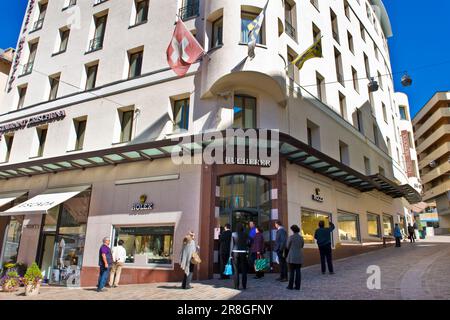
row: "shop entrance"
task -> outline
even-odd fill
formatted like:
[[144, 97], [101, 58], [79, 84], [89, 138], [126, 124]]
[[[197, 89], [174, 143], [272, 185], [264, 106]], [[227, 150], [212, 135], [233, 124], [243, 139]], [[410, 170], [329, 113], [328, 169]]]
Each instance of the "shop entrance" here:
[[236, 228], [237, 224], [239, 224], [239, 223], [243, 225], [247, 232], [249, 232], [249, 222], [252, 221], [256, 224], [254, 225], [260, 225], [258, 211], [250, 210], [237, 210], [232, 212], [232, 220], [231, 225], [235, 227], [232, 228]]

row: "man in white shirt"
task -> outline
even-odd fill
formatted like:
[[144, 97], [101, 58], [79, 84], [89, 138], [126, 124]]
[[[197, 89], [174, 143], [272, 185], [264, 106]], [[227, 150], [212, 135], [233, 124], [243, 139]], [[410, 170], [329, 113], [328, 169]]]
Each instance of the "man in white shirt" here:
[[110, 273], [109, 286], [114, 288], [118, 286], [120, 279], [122, 268], [125, 263], [126, 259], [126, 251], [124, 247], [123, 246], [124, 242], [123, 240], [119, 240], [117, 246], [112, 249], [113, 265]]

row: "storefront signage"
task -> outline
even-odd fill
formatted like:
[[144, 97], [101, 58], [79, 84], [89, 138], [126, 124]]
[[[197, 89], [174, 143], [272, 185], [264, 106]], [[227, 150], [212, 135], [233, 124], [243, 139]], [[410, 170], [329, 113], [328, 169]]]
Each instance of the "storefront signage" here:
[[12, 90], [13, 84], [16, 78], [16, 75], [18, 67], [20, 63], [20, 60], [25, 42], [25, 35], [24, 35], [28, 29], [28, 27], [30, 23], [31, 17], [35, 3], [35, 0], [29, 0], [29, 5], [26, 14], [22, 31], [22, 36], [20, 39], [15, 56], [15, 59], [12, 68], [10, 80], [8, 82], [8, 87], [7, 91], [8, 93]]
[[29, 224], [25, 225], [25, 228], [30, 229], [39, 229], [40, 227], [40, 225], [38, 224]]
[[17, 131], [25, 128], [26, 127], [30, 128], [31, 127], [40, 126], [38, 125], [46, 124], [64, 119], [66, 115], [65, 110], [57, 111], [41, 115], [31, 117], [28, 119], [23, 120], [10, 123], [4, 125], [0, 125], [0, 135], [11, 132]]
[[315, 194], [312, 195], [312, 200], [316, 201], [321, 203], [324, 202], [324, 198], [320, 195], [320, 189], [318, 188], [315, 189]]
[[153, 210], [154, 206], [154, 205], [151, 201], [150, 203], [146, 202], [147, 200], [147, 195], [141, 195], [140, 198], [140, 202], [132, 205], [132, 211], [140, 211]]
[[405, 159], [407, 174], [408, 177], [413, 177], [415, 176], [414, 172], [413, 163], [411, 158], [409, 138], [408, 131], [404, 129], [401, 133], [402, 137], [403, 153]]
[[232, 157], [226, 157], [225, 160], [225, 164], [229, 164], [246, 165], [254, 166], [269, 167], [271, 166], [271, 160], [255, 159], [244, 158]]

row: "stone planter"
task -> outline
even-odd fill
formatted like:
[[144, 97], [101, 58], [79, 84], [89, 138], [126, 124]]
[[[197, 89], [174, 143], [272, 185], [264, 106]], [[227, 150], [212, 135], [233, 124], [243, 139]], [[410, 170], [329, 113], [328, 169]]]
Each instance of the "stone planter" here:
[[39, 294], [40, 286], [41, 286], [41, 282], [37, 283], [39, 284], [33, 285], [31, 284], [26, 286], [25, 289], [25, 295], [28, 296], [35, 296]]

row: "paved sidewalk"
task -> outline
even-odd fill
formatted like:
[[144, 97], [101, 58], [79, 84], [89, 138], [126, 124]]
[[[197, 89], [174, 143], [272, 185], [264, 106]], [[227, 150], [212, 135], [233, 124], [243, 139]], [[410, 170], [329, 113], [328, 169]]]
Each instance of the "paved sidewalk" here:
[[[450, 263], [450, 241], [450, 237], [436, 240], [443, 243], [434, 243], [427, 241], [421, 241], [415, 244], [403, 242], [401, 248], [391, 247], [344, 259], [335, 262], [335, 275], [322, 275], [317, 265], [304, 268], [302, 272], [302, 287], [300, 291], [291, 291], [286, 289], [287, 283], [275, 282], [276, 274], [267, 274], [264, 279], [257, 280], [253, 279], [253, 275], [249, 275], [248, 289], [244, 291], [234, 290], [231, 280], [213, 280], [194, 282], [192, 290], [182, 290], [179, 283], [164, 283], [122, 286], [102, 293], [97, 293], [94, 288], [73, 289], [49, 287], [42, 288], [39, 296], [30, 298], [23, 296], [23, 288], [17, 293], [0, 293], [0, 300], [19, 300], [23, 299], [42, 300], [82, 300], [110, 300], [114, 299], [133, 300], [193, 300], [200, 299], [215, 300], [280, 299], [284, 300], [295, 299], [307, 300], [312, 299], [428, 299], [441, 299], [450, 300], [450, 274], [448, 270]], [[379, 266], [381, 273], [381, 289], [370, 290], [367, 286], [367, 280], [370, 275], [366, 272], [369, 266]]]

